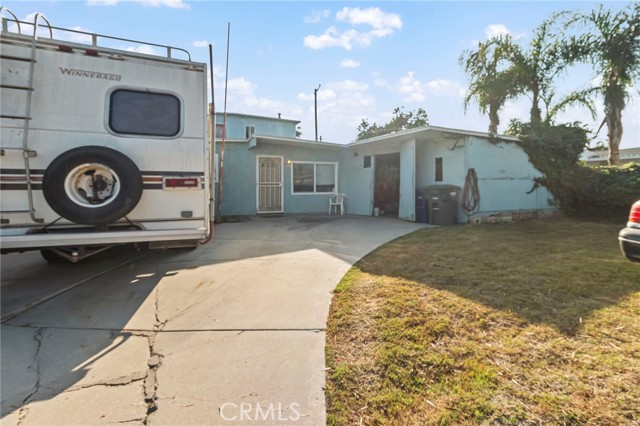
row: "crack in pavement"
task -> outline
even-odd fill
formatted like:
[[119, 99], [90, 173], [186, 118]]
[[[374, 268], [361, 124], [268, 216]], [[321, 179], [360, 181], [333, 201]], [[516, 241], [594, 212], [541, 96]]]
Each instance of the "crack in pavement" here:
[[33, 339], [37, 342], [36, 349], [32, 362], [28, 368], [31, 368], [35, 362], [36, 374], [36, 382], [31, 392], [24, 398], [22, 402], [22, 406], [19, 411], [18, 416], [18, 426], [20, 426], [24, 422], [29, 411], [28, 405], [29, 401], [40, 389], [41, 372], [40, 363], [40, 353], [42, 345], [44, 328], [37, 328], [36, 334], [35, 332]]
[[37, 329], [36, 333], [34, 335], [34, 339], [37, 343], [36, 349], [32, 363], [28, 368], [32, 367], [34, 362], [36, 369], [36, 382], [33, 388], [32, 392], [23, 399], [22, 404], [27, 403], [29, 399], [39, 391], [40, 385], [41, 374], [40, 363], [40, 352], [41, 350], [43, 337], [42, 336], [44, 329], [43, 327]]
[[[20, 426], [24, 424], [30, 409], [29, 405], [35, 395], [43, 389], [52, 389], [41, 384], [41, 353], [45, 336], [43, 335], [47, 327], [39, 327], [33, 337], [33, 340], [37, 343], [32, 362], [27, 368], [31, 368], [35, 366], [36, 374], [36, 381], [32, 389], [29, 393], [22, 401], [21, 406], [18, 412], [18, 418], [17, 425]], [[124, 386], [147, 379], [148, 374], [148, 370], [136, 372], [127, 375], [105, 380], [99, 382], [73, 386], [59, 393], [68, 393], [99, 386], [110, 387]], [[140, 418], [118, 422], [123, 423], [138, 421], [143, 422], [145, 418]], [[137, 335], [140, 337], [149, 337], [149, 334]]]
[[28, 414], [29, 408], [24, 406], [22, 407], [21, 407], [18, 413], [18, 419], [17, 426], [21, 426], [26, 418], [27, 414]]
[[150, 417], [158, 408], [156, 402], [158, 398], [157, 393], [159, 384], [157, 377], [157, 372], [162, 362], [163, 355], [155, 351], [154, 345], [158, 333], [160, 333], [169, 320], [161, 321], [159, 314], [159, 287], [155, 288], [155, 321], [153, 331], [147, 336], [149, 348], [149, 357], [147, 363], [148, 368], [146, 377], [144, 383], [144, 399], [147, 406], [147, 412], [142, 422], [145, 426], [149, 424]]
[[117, 423], [120, 424], [131, 423], [136, 422], [140, 422], [144, 424], [145, 419], [143, 416], [142, 418], [138, 418], [127, 420], [118, 421]]
[[136, 382], [146, 379], [148, 373], [145, 371], [143, 372], [138, 372], [128, 375], [106, 380], [106, 381], [99, 382], [82, 385], [73, 386], [62, 392], [65, 393], [77, 391], [85, 389], [99, 386], [110, 387], [125, 386], [130, 384]]

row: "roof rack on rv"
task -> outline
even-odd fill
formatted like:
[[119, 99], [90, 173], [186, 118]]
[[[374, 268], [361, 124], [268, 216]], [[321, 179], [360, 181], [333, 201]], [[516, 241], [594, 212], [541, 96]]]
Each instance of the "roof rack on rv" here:
[[[64, 33], [69, 33], [77, 35], [85, 36], [91, 39], [91, 46], [110, 48], [107, 46], [99, 45], [100, 40], [133, 43], [143, 46], [147, 46], [160, 48], [166, 51], [166, 55], [158, 55], [154, 53], [146, 53], [157, 56], [163, 56], [167, 58], [178, 59], [173, 56], [173, 52], [181, 52], [186, 54], [188, 62], [192, 60], [190, 53], [186, 50], [181, 48], [136, 40], [110, 36], [73, 29], [52, 26], [43, 14], [39, 13], [36, 14], [33, 22], [20, 21], [16, 16], [9, 8], [2, 6], [0, 9], [0, 16], [2, 19], [2, 33], [16, 32], [16, 31], [9, 31], [9, 27], [8, 22], [15, 22], [17, 28], [17, 34], [23, 35], [23, 26], [26, 25], [33, 28], [33, 32], [32, 37], [37, 38], [37, 27], [45, 28], [49, 30], [49, 38], [54, 40], [54, 31]], [[13, 19], [7, 18], [1, 16], [4, 11], [11, 15]], [[46, 24], [38, 24], [39, 19], [45, 20]], [[80, 43], [84, 45], [89, 43]]]

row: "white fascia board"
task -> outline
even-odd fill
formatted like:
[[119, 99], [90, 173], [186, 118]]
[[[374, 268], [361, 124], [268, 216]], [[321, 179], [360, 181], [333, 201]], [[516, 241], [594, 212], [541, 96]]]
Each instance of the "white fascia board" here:
[[255, 144], [253, 146], [250, 141], [250, 148], [254, 148], [256, 146], [260, 143], [272, 143], [286, 145], [318, 147], [341, 149], [345, 147], [345, 145], [335, 143], [314, 141], [294, 138], [279, 137], [275, 136], [270, 136], [256, 135], [254, 134], [251, 140], [255, 140]]
[[[251, 114], [228, 112], [227, 111], [226, 116], [253, 118], [263, 119], [273, 121], [278, 121], [298, 124], [302, 121], [292, 119], [280, 118], [268, 116], [264, 116]], [[216, 115], [222, 116], [226, 114], [223, 112], [216, 112]]]
[[511, 141], [521, 141], [517, 137], [505, 135], [492, 135], [489, 133], [465, 130], [434, 126], [425, 126], [379, 136], [347, 144], [346, 147], [353, 147], [374, 142], [389, 140], [400, 138], [405, 139], [416, 137], [421, 134], [426, 135], [430, 133], [445, 133], [456, 134], [464, 136], [472, 136], [487, 139], [491, 138], [492, 136], [500, 140]]

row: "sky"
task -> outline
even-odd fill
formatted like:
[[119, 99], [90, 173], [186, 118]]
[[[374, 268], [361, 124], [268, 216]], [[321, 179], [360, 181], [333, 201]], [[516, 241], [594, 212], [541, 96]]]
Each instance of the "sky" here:
[[[431, 2], [281, 1], [232, 2], [173, 0], [87, 0], [83, 1], [7, 1], [1, 2], [21, 19], [31, 21], [36, 12], [44, 13], [51, 25], [187, 49], [195, 61], [208, 62], [208, 44], [213, 43], [216, 111], [223, 111], [226, 60], [227, 28], [230, 23], [227, 111], [292, 119], [299, 120], [303, 139], [314, 139], [314, 90], [318, 88], [318, 134], [326, 142], [347, 143], [353, 141], [362, 120], [384, 124], [391, 118], [394, 108], [402, 106], [407, 111], [425, 108], [431, 125], [486, 132], [489, 121], [472, 101], [465, 114], [463, 99], [469, 81], [458, 61], [462, 52], [493, 35], [508, 33], [524, 46], [530, 42], [534, 29], [553, 12], [564, 10], [587, 12], [599, 6], [596, 2], [531, 2], [507, 1]], [[637, 85], [623, 114], [624, 131], [621, 148], [640, 147], [640, 98]], [[595, 75], [590, 66], [579, 66], [568, 70], [556, 83], [559, 94], [590, 87]], [[510, 119], [518, 118], [528, 122], [530, 99], [524, 97], [506, 104], [500, 115], [500, 133], [505, 130]], [[595, 131], [603, 120], [603, 106], [597, 102], [598, 116], [594, 121], [586, 109], [572, 108], [559, 116], [557, 121], [581, 121]], [[147, 53], [160, 53], [152, 47], [123, 42], [115, 47]], [[604, 6], [616, 11], [629, 3], [611, 0]], [[606, 125], [594, 141], [606, 141]]]

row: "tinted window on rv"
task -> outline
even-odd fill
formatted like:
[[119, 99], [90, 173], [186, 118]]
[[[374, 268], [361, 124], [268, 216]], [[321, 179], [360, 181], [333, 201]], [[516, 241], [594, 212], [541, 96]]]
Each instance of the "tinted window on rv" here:
[[115, 132], [121, 134], [141, 135], [171, 137], [175, 136], [180, 132], [181, 122], [181, 109], [180, 100], [175, 96], [167, 94], [122, 89], [113, 91], [110, 98], [109, 119], [109, 127]]

